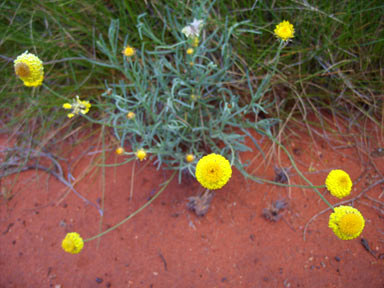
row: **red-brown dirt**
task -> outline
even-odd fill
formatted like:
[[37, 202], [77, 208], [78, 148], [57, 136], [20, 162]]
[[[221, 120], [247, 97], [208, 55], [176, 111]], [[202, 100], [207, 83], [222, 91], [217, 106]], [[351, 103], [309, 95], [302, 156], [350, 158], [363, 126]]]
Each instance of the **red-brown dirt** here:
[[[196, 195], [203, 190], [192, 177], [185, 177], [180, 185], [175, 178], [159, 197], [139, 214], [115, 230], [96, 240], [87, 242], [81, 254], [71, 255], [61, 250], [61, 242], [67, 232], [78, 232], [85, 239], [100, 233], [100, 215], [95, 207], [87, 204], [72, 192], [65, 194], [68, 188], [50, 174], [39, 169], [1, 178], [2, 196], [0, 210], [0, 287], [240, 287], [384, 287], [384, 259], [383, 184], [376, 185], [352, 204], [365, 216], [366, 225], [362, 235], [356, 239], [348, 241], [339, 240], [328, 227], [329, 210], [309, 223], [304, 242], [303, 232], [308, 221], [327, 206], [312, 189], [278, 187], [274, 185], [257, 183], [245, 178], [234, 168], [232, 177], [226, 186], [216, 192], [207, 215], [198, 217], [186, 207], [188, 197]], [[80, 180], [75, 186], [77, 191], [94, 203], [98, 202], [105, 186], [105, 204], [101, 232], [116, 224], [147, 202], [172, 173], [155, 169], [152, 163], [143, 168], [145, 162], [136, 162], [133, 199], [129, 199], [131, 180], [132, 162], [123, 166], [105, 168], [105, 185], [100, 167], [81, 177], [95, 155], [84, 155], [71, 171], [73, 176]], [[349, 173], [354, 183], [353, 191], [347, 200], [355, 197], [371, 184], [383, 179], [384, 168], [383, 157], [372, 153], [376, 169], [368, 164], [367, 154], [357, 152], [356, 146], [348, 142], [329, 145], [321, 139], [312, 139], [297, 131], [297, 135], [282, 140], [293, 156], [300, 170], [316, 185], [323, 185], [330, 169], [343, 169]], [[268, 141], [259, 137], [263, 150], [270, 156], [265, 162], [257, 150], [241, 154], [242, 160], [252, 160], [248, 172], [270, 180], [275, 178], [274, 166], [291, 167], [286, 156]], [[282, 217], [275, 222], [266, 219], [262, 213], [276, 200], [284, 201], [289, 205], [278, 214]], [[88, 148], [89, 143], [82, 143], [73, 150], [68, 161], [77, 157]], [[298, 184], [305, 184], [292, 167], [288, 182]], [[126, 158], [107, 152], [107, 163], [121, 162]], [[319, 189], [332, 204], [342, 202], [332, 196], [323, 188]], [[370, 149], [382, 147], [384, 142], [377, 136]], [[368, 243], [372, 253], [368, 252], [362, 244], [362, 238]], [[11, 199], [4, 199], [7, 192], [13, 193]], [[2, 145], [9, 145], [4, 137]], [[272, 146], [274, 151], [268, 154]]]

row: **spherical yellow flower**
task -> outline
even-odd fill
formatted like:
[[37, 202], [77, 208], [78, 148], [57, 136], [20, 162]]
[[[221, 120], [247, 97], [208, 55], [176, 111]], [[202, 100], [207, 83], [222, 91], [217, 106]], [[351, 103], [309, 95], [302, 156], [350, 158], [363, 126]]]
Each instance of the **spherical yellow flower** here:
[[41, 85], [43, 81], [44, 77], [44, 72], [43, 63], [38, 57], [32, 54], [27, 51], [22, 54], [18, 56], [14, 62], [15, 74], [23, 81], [25, 86], [30, 87], [36, 87]]
[[135, 113], [131, 111], [127, 113], [126, 117], [129, 119], [133, 119], [135, 117]]
[[329, 222], [329, 227], [332, 229], [336, 236], [343, 240], [350, 240], [355, 238], [359, 236], [363, 230], [365, 224], [365, 220], [359, 211], [355, 208], [348, 206], [341, 206], [334, 208], [334, 212], [330, 215]]
[[135, 55], [136, 51], [134, 48], [128, 45], [127, 45], [122, 52], [125, 56], [130, 57], [134, 55]]
[[89, 101], [81, 100], [80, 101], [79, 96], [76, 96], [76, 98], [73, 102], [72, 104], [68, 103], [65, 103], [61, 106], [65, 109], [72, 109], [72, 112], [67, 114], [67, 118], [71, 118], [80, 113], [84, 115], [88, 113], [90, 109], [91, 105]]
[[187, 154], [185, 157], [186, 161], [189, 163], [193, 162], [195, 158], [196, 157], [192, 154]]
[[137, 149], [136, 156], [140, 161], [141, 161], [145, 160], [147, 155], [147, 154], [144, 149], [139, 149], [138, 151]]
[[284, 41], [288, 41], [290, 39], [294, 37], [294, 33], [295, 31], [293, 26], [289, 21], [285, 21], [285, 20], [283, 21], [277, 25], [274, 31], [275, 35], [279, 38]]
[[228, 181], [232, 175], [232, 171], [231, 166], [228, 160], [222, 156], [214, 153], [205, 156], [199, 160], [196, 166], [196, 177], [198, 182], [204, 187], [211, 190], [218, 189], [222, 188]]
[[115, 151], [116, 154], [118, 155], [122, 155], [125, 151], [123, 147], [118, 147]]
[[194, 53], [194, 49], [192, 48], [188, 48], [186, 51], [187, 54], [190, 55]]
[[332, 195], [340, 199], [344, 197], [349, 195], [352, 189], [352, 182], [349, 176], [346, 172], [342, 170], [336, 169], [337, 170], [332, 170], [328, 175], [325, 182], [327, 189], [330, 191], [331, 195]]
[[62, 244], [62, 248], [67, 252], [72, 254], [76, 254], [80, 252], [83, 249], [84, 243], [83, 239], [81, 238], [79, 234], [75, 232], [70, 232], [72, 233], [67, 233], [66, 237], [63, 239]]

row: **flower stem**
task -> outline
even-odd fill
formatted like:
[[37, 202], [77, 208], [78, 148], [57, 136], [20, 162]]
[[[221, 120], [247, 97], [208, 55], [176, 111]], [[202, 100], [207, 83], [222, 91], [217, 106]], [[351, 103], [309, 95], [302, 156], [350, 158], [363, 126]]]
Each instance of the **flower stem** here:
[[86, 242], [94, 240], [108, 233], [117, 228], [121, 225], [123, 224], [136, 215], [144, 209], [149, 205], [162, 193], [172, 180], [176, 174], [177, 171], [174, 171], [170, 178], [165, 182], [162, 184], [163, 186], [151, 199], [138, 209], [120, 222], [112, 227], [111, 227], [103, 232], [84, 240], [84, 242]]
[[286, 148], [278, 141], [271, 135], [268, 132], [267, 134], [271, 140], [284, 150], [284, 151], [287, 155], [294, 168], [302, 179], [304, 179], [308, 184], [312, 186], [312, 187], [322, 200], [333, 210], [334, 208], [325, 198], [320, 192], [317, 188], [317, 187], [312, 184], [302, 173], [297, 167], [293, 158]]
[[258, 181], [279, 186], [284, 187], [290, 187], [305, 188], [309, 189], [322, 188], [326, 188], [326, 185], [307, 185], [291, 184], [287, 184], [274, 181], [263, 178], [258, 177], [250, 174], [240, 167], [237, 167], [239, 170], [244, 176], [249, 178], [255, 181]]

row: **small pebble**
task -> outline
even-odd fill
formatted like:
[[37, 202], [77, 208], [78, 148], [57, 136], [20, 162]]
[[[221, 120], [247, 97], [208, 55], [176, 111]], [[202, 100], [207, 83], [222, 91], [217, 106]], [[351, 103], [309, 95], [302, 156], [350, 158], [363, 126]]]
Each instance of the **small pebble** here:
[[96, 278], [96, 282], [99, 284], [103, 282], [103, 279], [101, 278]]
[[340, 257], [336, 256], [335, 259], [338, 263], [339, 262], [341, 261]]

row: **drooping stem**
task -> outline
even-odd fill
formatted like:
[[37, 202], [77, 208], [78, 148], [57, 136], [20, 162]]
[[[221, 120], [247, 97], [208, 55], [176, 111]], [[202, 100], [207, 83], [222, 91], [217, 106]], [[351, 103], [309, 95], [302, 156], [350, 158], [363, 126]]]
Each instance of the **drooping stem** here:
[[334, 209], [333, 205], [329, 203], [316, 187], [307, 179], [297, 167], [295, 162], [293, 159], [293, 158], [286, 148], [280, 142], [275, 139], [272, 135], [268, 134], [268, 135], [272, 141], [282, 148], [287, 155], [292, 165], [302, 179], [304, 179], [315, 191], [319, 196], [332, 210]]
[[139, 213], [148, 206], [162, 193], [172, 180], [176, 174], [176, 169], [174, 172], [168, 180], [162, 184], [163, 186], [151, 199], [138, 209], [120, 222], [112, 227], [111, 227], [103, 232], [84, 240], [84, 242], [88, 242], [96, 239], [112, 231], [120, 226]]

